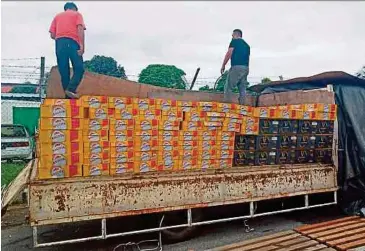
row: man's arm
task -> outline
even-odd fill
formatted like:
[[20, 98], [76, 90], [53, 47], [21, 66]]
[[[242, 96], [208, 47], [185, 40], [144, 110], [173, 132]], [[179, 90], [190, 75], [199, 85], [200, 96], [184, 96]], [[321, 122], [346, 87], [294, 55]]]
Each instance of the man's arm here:
[[223, 74], [224, 73], [226, 64], [227, 64], [231, 57], [234, 49], [233, 47], [230, 47], [226, 53], [226, 55], [225, 55], [221, 70], [221, 74]]
[[85, 50], [85, 32], [84, 32], [86, 29], [83, 19], [83, 16], [79, 13], [77, 17], [77, 21], [76, 22], [78, 35], [80, 42], [80, 46], [79, 55], [82, 56]]
[[49, 30], [51, 39], [53, 39], [54, 41], [56, 34], [56, 18], [54, 18], [52, 22]]

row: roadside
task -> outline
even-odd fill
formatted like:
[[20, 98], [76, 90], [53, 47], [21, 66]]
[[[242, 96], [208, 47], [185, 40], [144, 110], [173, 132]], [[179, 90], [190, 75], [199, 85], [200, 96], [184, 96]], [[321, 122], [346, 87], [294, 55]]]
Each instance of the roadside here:
[[[193, 250], [198, 251], [229, 244], [236, 242], [292, 229], [303, 224], [314, 223], [334, 219], [340, 216], [339, 212], [336, 207], [326, 207], [305, 211], [301, 211], [285, 214], [257, 218], [247, 221], [248, 225], [255, 230], [247, 233], [243, 221], [238, 221], [199, 227], [199, 233], [192, 239], [187, 241], [174, 244], [166, 244], [163, 239], [163, 246], [164, 250], [179, 251]], [[26, 251], [33, 250], [32, 231], [30, 226], [26, 223], [25, 218], [27, 214], [27, 209], [22, 205], [15, 206], [17, 207], [12, 206], [2, 220], [2, 244], [1, 249], [5, 251]], [[87, 223], [75, 223], [67, 225], [51, 226], [41, 228], [39, 232], [39, 238], [41, 242], [46, 240], [48, 241], [78, 237], [85, 237], [98, 234], [100, 233], [100, 222], [89, 222]], [[153, 234], [132, 236], [121, 238], [114, 238], [103, 241], [97, 241], [53, 247], [36, 249], [42, 251], [49, 251], [53, 250], [60, 251], [76, 250], [85, 251], [112, 251], [118, 244], [132, 241], [136, 242], [148, 239], [156, 239], [158, 236], [157, 232]], [[146, 222], [144, 218], [138, 218], [133, 221], [128, 218], [118, 218], [120, 219], [110, 220], [111, 230], [122, 231], [132, 225], [140, 226]]]

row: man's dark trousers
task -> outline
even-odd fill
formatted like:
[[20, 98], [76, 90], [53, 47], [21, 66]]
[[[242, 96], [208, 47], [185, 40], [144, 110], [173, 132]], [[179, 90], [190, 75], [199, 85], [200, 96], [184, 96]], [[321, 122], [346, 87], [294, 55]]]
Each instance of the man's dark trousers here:
[[[83, 57], [78, 55], [78, 51], [80, 47], [78, 43], [72, 39], [68, 38], [60, 38], [56, 40], [56, 52], [58, 69], [61, 77], [62, 86], [65, 91], [67, 90], [75, 93], [82, 79], [84, 74], [84, 70]], [[70, 69], [69, 62], [70, 60], [72, 65], [73, 71], [73, 75], [70, 80]]]

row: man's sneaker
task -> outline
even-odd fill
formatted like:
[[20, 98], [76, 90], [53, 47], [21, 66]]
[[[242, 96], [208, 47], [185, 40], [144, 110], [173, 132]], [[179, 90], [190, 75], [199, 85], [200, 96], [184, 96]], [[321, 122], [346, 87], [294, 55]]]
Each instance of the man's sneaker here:
[[70, 98], [74, 99], [78, 99], [79, 97], [80, 96], [76, 93], [66, 90], [65, 92], [66, 96], [68, 96]]

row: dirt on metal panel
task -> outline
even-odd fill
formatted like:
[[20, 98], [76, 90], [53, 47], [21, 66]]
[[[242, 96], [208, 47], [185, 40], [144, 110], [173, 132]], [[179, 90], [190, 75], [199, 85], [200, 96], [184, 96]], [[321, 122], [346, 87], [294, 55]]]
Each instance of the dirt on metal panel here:
[[276, 168], [260, 170], [260, 166], [252, 171], [231, 172], [229, 171], [216, 174], [207, 174], [203, 172], [189, 173], [184, 175], [144, 176], [132, 177], [128, 179], [121, 177], [83, 177], [76, 182], [57, 180], [47, 181], [36, 181], [30, 184], [30, 219], [33, 224], [50, 224], [56, 220], [73, 221], [89, 219], [98, 219], [119, 216], [141, 214], [191, 208], [246, 202], [257, 200], [276, 198], [318, 192], [333, 191], [337, 189], [336, 183], [333, 177], [336, 177], [335, 169], [329, 166], [324, 167], [314, 165], [310, 167], [292, 168]]

